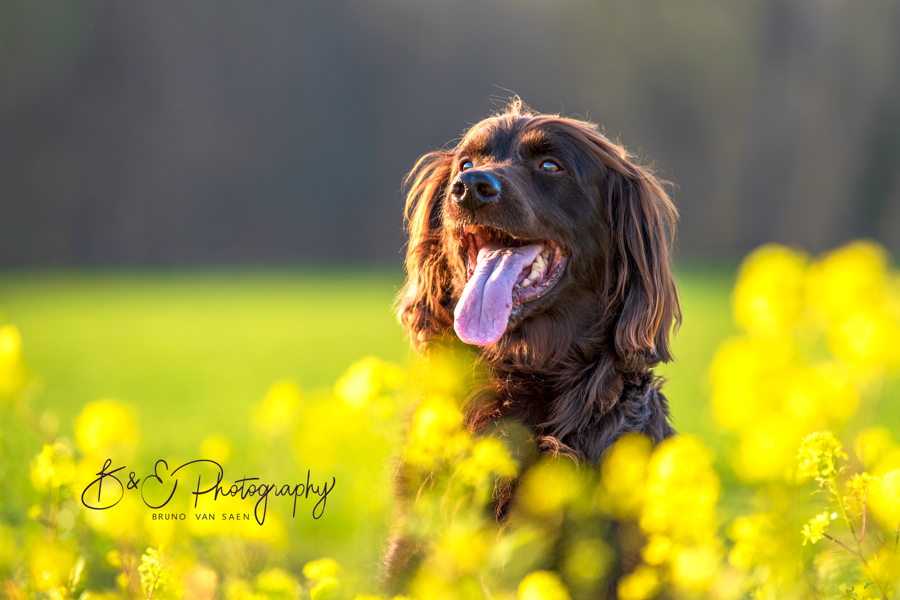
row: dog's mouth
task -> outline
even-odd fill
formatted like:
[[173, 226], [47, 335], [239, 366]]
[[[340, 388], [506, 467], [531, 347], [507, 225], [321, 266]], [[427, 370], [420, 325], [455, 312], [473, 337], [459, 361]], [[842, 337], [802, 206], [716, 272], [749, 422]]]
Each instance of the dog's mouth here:
[[522, 316], [524, 305], [543, 296], [559, 281], [569, 254], [565, 247], [550, 239], [528, 239], [518, 238], [496, 228], [482, 225], [468, 225], [461, 232], [461, 251], [467, 265], [467, 282], [455, 310], [455, 330], [462, 341], [476, 345], [488, 345], [496, 342], [502, 337], [508, 326]]

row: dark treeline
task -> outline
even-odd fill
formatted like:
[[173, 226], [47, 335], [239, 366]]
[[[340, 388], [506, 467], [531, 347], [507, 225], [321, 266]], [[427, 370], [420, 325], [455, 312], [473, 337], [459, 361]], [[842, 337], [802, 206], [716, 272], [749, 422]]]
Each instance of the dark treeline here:
[[900, 2], [820, 0], [683, 0], [534, 2], [520, 0], [443, 2], [338, 0], [252, 3], [235, 0], [126, 2], [4, 0], [0, 14], [0, 265], [131, 264], [209, 264], [372, 261], [399, 264], [403, 242], [401, 180], [418, 156], [453, 139], [515, 92], [537, 110], [587, 117], [654, 163], [658, 171], [677, 185], [673, 195], [682, 215], [677, 257], [734, 257], [765, 241], [788, 242], [816, 252], [854, 237], [873, 237], [900, 251]]

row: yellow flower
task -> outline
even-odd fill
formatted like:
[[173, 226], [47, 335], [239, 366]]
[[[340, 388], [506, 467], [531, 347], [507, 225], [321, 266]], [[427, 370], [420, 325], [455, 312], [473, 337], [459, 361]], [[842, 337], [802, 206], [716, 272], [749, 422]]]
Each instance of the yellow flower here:
[[569, 600], [570, 596], [567, 589], [557, 574], [551, 571], [538, 571], [528, 574], [520, 583], [518, 589], [518, 594], [519, 600]]
[[165, 562], [165, 558], [160, 549], [148, 548], [146, 552], [141, 556], [141, 562], [138, 570], [141, 578], [141, 584], [145, 597], [152, 598], [154, 593], [166, 583], [168, 579], [168, 572]]
[[0, 397], [10, 397], [15, 395], [24, 387], [26, 380], [26, 374], [22, 358], [22, 343], [21, 336], [17, 328], [12, 325], [5, 325], [0, 328]]
[[774, 336], [790, 328], [797, 320], [802, 308], [805, 271], [808, 259], [806, 255], [782, 246], [771, 244], [760, 247], [748, 256], [741, 265], [733, 297], [733, 307], [736, 320], [748, 332], [755, 335]]
[[201, 458], [214, 461], [220, 464], [224, 464], [228, 462], [232, 452], [231, 444], [227, 438], [220, 434], [212, 434], [204, 439], [201, 445], [200, 450]]
[[252, 596], [252, 598], [264, 598], [270, 600], [293, 600], [299, 597], [299, 586], [296, 580], [288, 573], [282, 569], [272, 568], [261, 573], [257, 576], [255, 588], [257, 593]]
[[804, 546], [808, 541], [814, 544], [825, 537], [827, 528], [837, 515], [826, 511], [810, 519], [802, 528], [801, 533], [804, 537], [803, 544]]
[[828, 332], [829, 345], [834, 355], [845, 360], [859, 369], [877, 369], [883, 366], [895, 367], [900, 360], [900, 349], [896, 343], [900, 336], [900, 322], [881, 307], [868, 308], [857, 307], [854, 312], [844, 315], [833, 324]]
[[764, 515], [740, 516], [732, 523], [728, 530], [728, 535], [735, 543], [728, 556], [728, 562], [735, 567], [742, 569], [749, 569], [761, 561], [770, 545], [767, 538], [772, 526], [770, 519]]
[[878, 490], [881, 484], [880, 478], [871, 476], [870, 474], [864, 472], [862, 473], [854, 474], [850, 481], [846, 483], [849, 493], [845, 498], [845, 502], [853, 504], [861, 511], [863, 502], [868, 501], [872, 492]]
[[425, 466], [432, 466], [438, 459], [454, 456], [464, 450], [470, 438], [469, 434], [463, 429], [462, 416], [456, 408], [454, 402], [447, 397], [432, 394], [419, 406], [413, 416], [408, 436], [405, 459], [408, 463]]
[[847, 460], [848, 456], [843, 452], [841, 443], [828, 431], [811, 434], [803, 439], [797, 459], [800, 464], [800, 475], [815, 478], [821, 486], [838, 475], [837, 460], [842, 459]]
[[646, 600], [653, 597], [656, 593], [660, 586], [659, 576], [656, 569], [645, 565], [641, 565], [632, 572], [621, 579], [618, 584], [618, 597], [622, 600]]
[[133, 448], [138, 444], [140, 437], [134, 412], [131, 408], [115, 400], [102, 400], [88, 403], [77, 418], [75, 428], [75, 435], [79, 446], [85, 454], [94, 454], [109, 450], [114, 447]]
[[649, 538], [645, 546], [642, 551], [642, 557], [647, 564], [655, 566], [663, 564], [670, 559], [673, 548], [672, 540], [667, 536], [659, 534], [652, 534]]
[[33, 540], [29, 545], [27, 555], [31, 586], [37, 591], [46, 591], [65, 585], [69, 579], [72, 568], [76, 565], [77, 557], [61, 544], [43, 540]]
[[883, 247], [873, 241], [854, 241], [825, 255], [810, 266], [807, 285], [807, 301], [823, 318], [834, 321], [840, 321], [862, 307], [870, 307], [882, 302], [885, 293], [888, 256]]
[[720, 564], [720, 551], [716, 546], [708, 544], [697, 546], [691, 546], [679, 551], [672, 562], [672, 581], [676, 588], [695, 593], [705, 593], [713, 583]]
[[375, 357], [367, 357], [351, 365], [344, 375], [335, 383], [335, 395], [354, 409], [358, 409], [369, 403], [378, 396], [401, 387], [405, 379], [403, 371], [398, 367]]
[[488, 541], [484, 531], [460, 525], [455, 524], [449, 526], [438, 541], [436, 558], [438, 562], [455, 570], [473, 571], [484, 563], [484, 558], [488, 550]]
[[739, 441], [737, 451], [733, 457], [732, 462], [736, 473], [743, 481], [756, 483], [762, 481], [783, 479], [789, 472], [793, 464], [792, 458], [797, 440], [803, 433], [802, 423], [776, 412], [762, 412], [748, 422]]
[[317, 580], [329, 578], [335, 578], [340, 570], [338, 563], [332, 559], [326, 557], [311, 561], [305, 564], [302, 570], [305, 577], [312, 580]]
[[268, 390], [264, 399], [253, 407], [250, 414], [252, 427], [260, 431], [272, 435], [286, 432], [290, 429], [296, 411], [300, 404], [301, 394], [296, 384], [287, 380], [281, 380], [274, 383]]
[[52, 445], [44, 445], [41, 453], [31, 463], [31, 477], [32, 481], [38, 489], [44, 490], [50, 487], [57, 487], [70, 483], [74, 476], [74, 462], [71, 449], [64, 443], [58, 441]]
[[664, 441], [654, 450], [649, 463], [649, 476], [646, 489], [646, 500], [639, 522], [641, 529], [650, 534], [655, 533], [666, 534], [678, 540], [706, 540], [715, 533], [715, 509], [719, 494], [719, 479], [712, 467], [712, 453], [697, 438], [690, 436], [677, 436]]
[[647, 478], [647, 468], [651, 451], [651, 441], [645, 437], [633, 434], [628, 434], [619, 439], [608, 452], [601, 466], [600, 482], [598, 490], [598, 497], [605, 510], [613, 516], [620, 518], [636, 518], [640, 512], [644, 501]]
[[533, 514], [552, 514], [560, 511], [584, 493], [585, 483], [579, 475], [578, 470], [570, 459], [562, 457], [545, 460], [527, 471], [521, 489], [522, 493], [521, 501]]
[[710, 372], [712, 391], [712, 401], [715, 417], [720, 424], [731, 430], [739, 430], [751, 426], [761, 410], [772, 411], [780, 408], [779, 397], [783, 395], [783, 382], [794, 367], [796, 350], [794, 342], [786, 336], [759, 338], [743, 336], [730, 338], [718, 347]]
[[872, 427], [865, 430], [857, 436], [854, 446], [856, 456], [858, 457], [866, 468], [871, 470], [887, 455], [897, 448], [896, 447], [892, 433], [887, 427]]
[[477, 440], [472, 444], [469, 454], [459, 465], [458, 474], [464, 482], [474, 485], [482, 482], [488, 477], [493, 484], [493, 475], [498, 475], [506, 477], [514, 477], [517, 472], [517, 464], [510, 456], [502, 441], [494, 438], [482, 438]]
[[334, 595], [339, 585], [338, 580], [333, 578], [322, 578], [324, 579], [317, 580], [310, 590], [310, 596], [312, 600], [326, 600]]
[[834, 354], [865, 372], [885, 366], [897, 366], [900, 362], [900, 349], [895, 342], [900, 336], [900, 314], [896, 294], [888, 267], [888, 255], [884, 248], [872, 241], [855, 241], [824, 256], [810, 267], [808, 281], [808, 302], [821, 323], [827, 329], [829, 345]]
[[879, 487], [872, 495], [870, 505], [877, 519], [889, 529], [893, 529], [900, 528], [900, 470], [894, 470], [881, 477], [881, 483]]

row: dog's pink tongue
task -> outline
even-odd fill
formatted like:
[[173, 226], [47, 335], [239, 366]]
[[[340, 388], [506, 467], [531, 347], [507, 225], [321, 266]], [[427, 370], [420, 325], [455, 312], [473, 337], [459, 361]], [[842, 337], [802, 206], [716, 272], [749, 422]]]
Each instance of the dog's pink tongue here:
[[487, 243], [479, 251], [474, 272], [466, 285], [455, 310], [455, 329], [460, 339], [466, 343], [476, 345], [489, 345], [499, 340], [505, 331], [512, 308], [512, 291], [524, 268], [530, 265], [542, 250], [542, 246], [538, 244], [512, 248]]

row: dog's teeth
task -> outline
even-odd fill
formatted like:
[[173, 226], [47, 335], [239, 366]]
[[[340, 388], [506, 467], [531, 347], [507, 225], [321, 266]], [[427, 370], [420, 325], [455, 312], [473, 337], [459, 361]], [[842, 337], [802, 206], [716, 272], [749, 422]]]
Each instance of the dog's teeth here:
[[527, 278], [523, 280], [521, 284], [521, 287], [526, 288], [531, 286], [532, 282], [529, 278]]
[[549, 259], [549, 249], [545, 249], [545, 250], [541, 252], [540, 257], [544, 259], [544, 261], [548, 261]]

